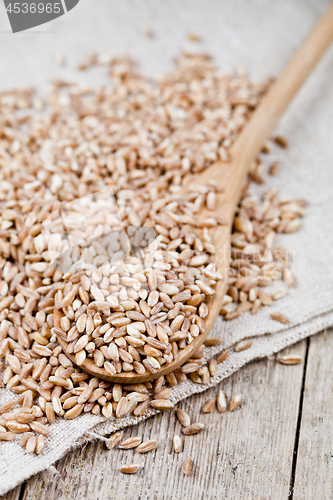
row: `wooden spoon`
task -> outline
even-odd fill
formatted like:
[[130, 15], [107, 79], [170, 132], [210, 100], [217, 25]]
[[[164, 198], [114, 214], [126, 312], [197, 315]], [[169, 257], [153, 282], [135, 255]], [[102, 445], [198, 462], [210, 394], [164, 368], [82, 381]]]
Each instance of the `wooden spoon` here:
[[[223, 226], [218, 226], [212, 230], [212, 240], [217, 250], [216, 266], [223, 278], [218, 282], [214, 296], [207, 302], [209, 309], [209, 314], [205, 322], [205, 332], [196, 337], [193, 342], [184, 349], [180, 351], [178, 357], [170, 363], [165, 364], [156, 374], [151, 374], [147, 370], [145, 375], [139, 375], [134, 372], [121, 373], [111, 377], [106, 370], [97, 366], [94, 361], [88, 358], [80, 366], [83, 370], [96, 377], [117, 383], [133, 384], [151, 380], [170, 373], [186, 362], [205, 340], [215, 322], [221, 308], [226, 289], [226, 277], [229, 266], [230, 246], [230, 238], [235, 209], [239, 200], [243, 184], [251, 163], [257, 156], [265, 142], [269, 137], [279, 118], [333, 39], [333, 3], [288, 64], [279, 78], [272, 86], [258, 107], [230, 150], [231, 159], [228, 163], [217, 162], [197, 176], [189, 176], [184, 184], [183, 193], [186, 194], [188, 184], [205, 184], [209, 181], [214, 180], [226, 187], [225, 191], [218, 194], [215, 212], [224, 217], [228, 223]], [[67, 343], [58, 335], [58, 340], [69, 359], [75, 363], [74, 356], [67, 352]]]

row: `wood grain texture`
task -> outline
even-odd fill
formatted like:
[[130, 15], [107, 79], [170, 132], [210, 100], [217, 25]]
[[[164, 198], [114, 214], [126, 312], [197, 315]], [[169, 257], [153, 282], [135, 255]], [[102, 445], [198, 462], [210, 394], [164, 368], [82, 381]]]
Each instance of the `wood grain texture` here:
[[[226, 289], [226, 278], [229, 265], [230, 241], [231, 227], [233, 222], [235, 209], [238, 203], [244, 181], [252, 161], [256, 158], [263, 145], [270, 135], [281, 116], [317, 63], [333, 39], [333, 2], [292, 58], [282, 73], [266, 94], [230, 150], [230, 163], [217, 162], [196, 176], [190, 175], [184, 180], [182, 193], [187, 193], [189, 183], [205, 184], [213, 180], [218, 182], [221, 186], [226, 187], [224, 191], [218, 193], [215, 212], [224, 217], [227, 225], [218, 225], [212, 229], [212, 240], [217, 251], [215, 258], [217, 270], [222, 274], [222, 279], [217, 284], [214, 295], [208, 302], [209, 314], [205, 322], [205, 331], [195, 338], [192, 343], [182, 350], [174, 361], [167, 363], [156, 373], [152, 374], [147, 371], [144, 375], [139, 375], [132, 371], [111, 376], [105, 369], [97, 366], [94, 361], [88, 358], [82, 363], [81, 368], [89, 373], [98, 377], [118, 383], [134, 383], [151, 380], [169, 373], [185, 363], [206, 339], [218, 316]], [[58, 339], [63, 349], [67, 353], [67, 344], [59, 335]], [[74, 356], [67, 354], [70, 359], [75, 362]]]
[[305, 499], [317, 498], [321, 500], [331, 500], [333, 495], [333, 407], [332, 403], [333, 387], [333, 372], [332, 368], [333, 354], [333, 331], [329, 330], [310, 339], [310, 342], [304, 392], [304, 396], [302, 416], [294, 487], [294, 498]]
[[19, 500], [20, 497], [21, 487], [22, 489], [21, 485], [20, 485], [13, 489], [5, 495], [4, 496], [0, 496], [0, 500]]
[[[331, 500], [333, 487], [333, 428], [332, 405], [333, 382], [332, 377], [333, 329], [310, 338], [305, 379], [299, 440], [297, 444], [296, 430], [304, 376], [304, 364], [293, 366], [283, 366], [272, 360], [264, 360], [248, 365], [214, 388], [185, 400], [178, 405], [191, 414], [192, 420], [204, 422], [208, 429], [195, 437], [185, 436], [183, 452], [177, 455], [172, 452], [172, 438], [175, 433], [181, 434], [180, 426], [173, 412], [158, 415], [139, 425], [124, 431], [124, 437], [139, 435], [145, 439], [156, 438], [159, 443], [158, 449], [144, 457], [132, 451], [113, 450], [107, 451], [102, 443], [92, 443], [69, 454], [56, 464], [54, 469], [39, 474], [28, 481], [22, 488], [17, 487], [0, 500], [38, 500], [91, 499], [159, 499], [169, 498], [186, 500], [196, 498], [233, 500], [237, 498], [256, 499], [289, 499], [289, 485], [294, 475], [293, 498]], [[237, 393], [241, 393], [244, 401], [242, 407], [233, 413], [218, 414], [217, 410], [205, 415], [200, 412], [202, 404], [210, 397], [214, 397], [219, 389], [223, 389], [229, 398]], [[125, 476], [118, 472], [118, 466], [136, 460], [146, 466], [135, 476]], [[181, 465], [188, 455], [195, 461], [192, 476], [186, 477], [181, 471]], [[305, 358], [306, 340], [286, 350], [282, 354], [293, 353]], [[294, 450], [296, 454], [294, 461], [294, 472], [292, 467]]]
[[[29, 480], [22, 496], [22, 500], [105, 499], [180, 499], [184, 500], [221, 498], [228, 499], [243, 498], [288, 498], [288, 490], [291, 472], [295, 433], [303, 371], [303, 364], [295, 366], [283, 366], [272, 360], [264, 360], [248, 365], [220, 384], [202, 394], [195, 395], [180, 403], [180, 407], [188, 411], [193, 421], [203, 422], [208, 428], [197, 436], [183, 436], [184, 446], [182, 453], [177, 455], [172, 450], [172, 439], [175, 434], [181, 435], [181, 427], [173, 411], [158, 415], [139, 425], [123, 431], [125, 437], [138, 435], [145, 439], [158, 439], [159, 445], [156, 450], [145, 455], [141, 455], [133, 450], [106, 450], [103, 443], [91, 443], [65, 457], [55, 465], [59, 475], [52, 471], [45, 471]], [[216, 410], [209, 414], [201, 413], [202, 404], [222, 389], [229, 399], [239, 393], [243, 395], [243, 405], [233, 413], [227, 412], [222, 415]], [[143, 470], [132, 476], [126, 476], [117, 471], [121, 464], [136, 462], [144, 464]], [[187, 455], [194, 461], [192, 476], [186, 477], [180, 468]], [[304, 359], [307, 342], [303, 342], [284, 352], [297, 353]], [[272, 496], [264, 496], [265, 491], [270, 491]]]

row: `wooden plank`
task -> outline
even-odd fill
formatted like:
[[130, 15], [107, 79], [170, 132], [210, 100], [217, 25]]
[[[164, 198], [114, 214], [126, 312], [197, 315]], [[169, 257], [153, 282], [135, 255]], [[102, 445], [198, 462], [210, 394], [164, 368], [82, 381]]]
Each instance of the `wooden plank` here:
[[5, 495], [4, 496], [0, 496], [0, 500], [19, 500], [20, 496], [21, 486], [17, 486], [17, 487], [13, 489]]
[[[144, 456], [134, 451], [106, 450], [102, 443], [92, 443], [66, 456], [55, 465], [59, 475], [52, 471], [46, 471], [29, 480], [22, 496], [24, 500], [54, 499], [125, 499], [140, 498], [157, 500], [168, 498], [187, 500], [216, 497], [233, 500], [237, 498], [272, 498], [287, 499], [291, 471], [294, 441], [303, 371], [303, 364], [295, 366], [283, 366], [272, 360], [264, 360], [248, 365], [220, 384], [218, 389], [223, 389], [228, 397], [241, 393], [244, 401], [242, 407], [233, 413], [228, 412], [222, 415], [215, 410], [210, 414], [201, 414], [202, 403], [217, 394], [218, 387], [209, 390], [202, 394], [192, 396], [179, 405], [191, 414], [193, 421], [205, 422], [207, 430], [197, 436], [185, 436], [183, 452], [177, 455], [172, 452], [171, 441], [175, 433], [181, 435], [181, 428], [173, 411], [159, 415], [125, 431], [125, 437], [140, 435], [143, 439], [156, 438], [159, 443], [158, 449]], [[125, 476], [118, 472], [120, 464], [137, 462], [144, 464], [144, 469], [135, 475]], [[194, 465], [192, 474], [189, 478], [182, 473], [181, 466], [187, 456], [193, 457]], [[298, 353], [304, 358], [306, 347], [306, 340], [284, 352]]]
[[332, 416], [333, 410], [332, 406], [333, 384], [332, 368], [333, 338], [333, 328], [310, 339], [305, 385], [302, 416], [294, 488], [294, 499], [303, 499], [317, 498], [323, 500], [328, 500], [332, 499], [333, 485], [333, 420]]

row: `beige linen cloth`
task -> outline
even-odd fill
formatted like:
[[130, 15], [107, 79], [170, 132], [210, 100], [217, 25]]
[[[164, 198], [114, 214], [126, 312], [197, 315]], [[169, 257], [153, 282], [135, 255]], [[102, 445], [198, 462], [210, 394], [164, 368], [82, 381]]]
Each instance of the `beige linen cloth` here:
[[[153, 75], [170, 67], [172, 58], [185, 46], [189, 46], [185, 35], [190, 32], [202, 36], [202, 44], [191, 44], [194, 50], [212, 53], [218, 65], [223, 68], [241, 64], [249, 70], [251, 76], [258, 79], [278, 74], [306, 34], [328, 5], [328, 1], [308, 0], [285, 0], [277, 2], [258, 0], [213, 1], [199, 0], [156, 2], [151, 0], [113, 2], [85, 0], [68, 14], [42, 29], [56, 30], [52, 33], [16, 35], [2, 34], [7, 50], [0, 55], [0, 63], [2, 70], [2, 88], [34, 84], [42, 85], [52, 77], [74, 77], [69, 68], [54, 69], [53, 56], [58, 53], [67, 54], [72, 67], [92, 52], [119, 54], [129, 53], [138, 60], [143, 71]], [[269, 178], [265, 187], [252, 186], [252, 193], [258, 195], [275, 185], [284, 196], [294, 198], [304, 198], [309, 201], [303, 227], [299, 232], [291, 235], [279, 235], [277, 243], [284, 246], [295, 255], [291, 268], [297, 279], [297, 286], [290, 290], [289, 295], [268, 308], [262, 308], [256, 316], [246, 313], [233, 322], [224, 322], [219, 318], [211, 334], [223, 338], [223, 345], [207, 349], [207, 358], [214, 356], [223, 349], [246, 337], [254, 337], [252, 348], [245, 351], [231, 354], [225, 362], [219, 365], [216, 376], [206, 385], [197, 385], [188, 381], [174, 388], [171, 399], [175, 402], [216, 384], [252, 360], [268, 356], [306, 337], [333, 325], [333, 47], [331, 47], [285, 114], [278, 127], [278, 132], [289, 140], [290, 146], [287, 150], [275, 149], [267, 158], [267, 162], [280, 161], [281, 167], [278, 176]], [[44, 453], [40, 456], [26, 454], [17, 442], [0, 442], [0, 495], [4, 493], [32, 475], [50, 466], [70, 449], [89, 440], [88, 430], [104, 435], [123, 427], [134, 424], [156, 412], [152, 410], [144, 417], [106, 420], [98, 416], [84, 415], [73, 421], [58, 420], [52, 427], [51, 436], [47, 439]], [[283, 312], [292, 322], [287, 326], [270, 320], [271, 311]], [[0, 405], [13, 398], [11, 393], [3, 388], [0, 392]], [[152, 29], [156, 37], [150, 40], [139, 31], [146, 27]], [[9, 30], [3, 11], [0, 21], [0, 29]]]

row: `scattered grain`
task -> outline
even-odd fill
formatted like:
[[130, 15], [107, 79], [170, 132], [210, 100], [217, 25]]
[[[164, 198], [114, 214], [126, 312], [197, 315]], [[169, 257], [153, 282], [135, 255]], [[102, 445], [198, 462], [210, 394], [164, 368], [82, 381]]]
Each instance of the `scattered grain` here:
[[208, 347], [220, 345], [222, 342], [223, 341], [219, 338], [215, 337], [210, 337], [212, 338], [207, 338], [204, 343], [205, 346]]
[[235, 395], [237, 396], [233, 397], [230, 403], [230, 407], [229, 408], [231, 412], [235, 411], [241, 404], [242, 400], [242, 396], [240, 395]]
[[229, 354], [229, 350], [227, 350], [223, 351], [218, 357], [217, 360], [217, 364], [219, 364], [223, 362], [228, 358]]
[[270, 315], [272, 319], [279, 322], [284, 324], [288, 324], [290, 321], [286, 316], [281, 313], [275, 312], [277, 313], [271, 313]]
[[214, 398], [210, 398], [212, 399], [208, 399], [203, 405], [202, 408], [202, 412], [205, 413], [209, 413], [214, 409], [216, 400]]
[[201, 423], [196, 423], [184, 428], [183, 426], [182, 430], [183, 434], [188, 435], [193, 435], [197, 434], [201, 432], [205, 429], [205, 425]]
[[162, 410], [166, 410], [174, 408], [174, 404], [172, 402], [165, 400], [162, 399], [158, 400], [153, 400], [150, 402], [150, 406], [151, 406], [155, 409]]
[[105, 443], [107, 449], [111, 449], [115, 447], [120, 441], [121, 440], [123, 435], [123, 431], [117, 431], [109, 437], [109, 438]]
[[176, 410], [176, 414], [178, 419], [180, 423], [183, 427], [189, 427], [191, 424], [191, 422], [189, 414], [185, 411], [180, 408], [177, 408]]
[[302, 359], [300, 356], [296, 355], [287, 355], [277, 358], [277, 360], [278, 362], [285, 365], [291, 365], [300, 364], [302, 360]]
[[224, 413], [227, 408], [227, 401], [225, 395], [221, 390], [218, 394], [216, 402], [218, 411], [221, 413]]
[[187, 457], [184, 462], [182, 468], [184, 473], [188, 476], [190, 475], [192, 471], [193, 463], [192, 459], [189, 457]]
[[177, 435], [176, 434], [173, 438], [173, 449], [175, 453], [180, 453], [182, 450], [182, 439]]
[[119, 446], [119, 448], [124, 449], [129, 449], [137, 447], [141, 443], [142, 439], [139, 437], [130, 437], [122, 442]]
[[274, 139], [275, 143], [279, 146], [283, 148], [287, 148], [288, 147], [288, 143], [286, 139], [281, 136], [276, 136]]
[[245, 350], [251, 347], [253, 342], [251, 341], [253, 340], [246, 339], [237, 343], [234, 349], [236, 352], [240, 352]]
[[119, 468], [120, 472], [124, 473], [125, 474], [133, 474], [137, 472], [142, 466], [142, 465], [134, 463], [132, 464], [128, 464], [124, 465]]
[[146, 453], [156, 448], [158, 444], [156, 440], [150, 440], [142, 443], [137, 447], [137, 451], [140, 453]]

